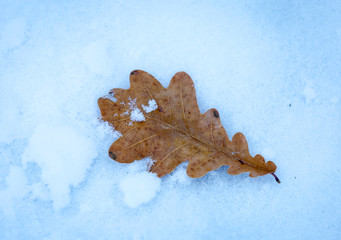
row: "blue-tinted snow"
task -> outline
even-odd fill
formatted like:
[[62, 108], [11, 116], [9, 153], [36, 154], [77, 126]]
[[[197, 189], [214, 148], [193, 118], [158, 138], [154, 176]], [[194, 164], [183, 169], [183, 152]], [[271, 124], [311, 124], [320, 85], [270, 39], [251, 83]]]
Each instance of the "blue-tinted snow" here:
[[[341, 235], [341, 149], [341, 115], [341, 6], [340, 1], [212, 1], [0, 1], [0, 239], [339, 239]], [[111, 161], [106, 153], [110, 145], [118, 136], [107, 124], [99, 122], [98, 97], [106, 95], [111, 88], [129, 88], [129, 72], [135, 69], [142, 69], [154, 75], [166, 87], [176, 71], [186, 71], [194, 80], [201, 112], [213, 107], [218, 108], [223, 123], [230, 137], [239, 130], [246, 135], [252, 155], [259, 153], [276, 163], [281, 184], [277, 184], [270, 175], [252, 179], [245, 174], [232, 176], [226, 174], [226, 166], [199, 179], [190, 179], [185, 174], [185, 165], [181, 165], [172, 175], [162, 178], [160, 183], [151, 176], [143, 175], [143, 166], [136, 163], [128, 166]], [[138, 191], [150, 185], [148, 194], [134, 200], [134, 188]], [[134, 180], [142, 184], [134, 186]], [[135, 209], [128, 205], [133, 201]]]

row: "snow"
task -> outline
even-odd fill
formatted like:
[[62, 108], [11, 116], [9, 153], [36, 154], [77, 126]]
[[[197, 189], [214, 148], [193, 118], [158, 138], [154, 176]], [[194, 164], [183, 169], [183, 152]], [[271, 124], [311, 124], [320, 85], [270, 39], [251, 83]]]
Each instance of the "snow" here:
[[161, 180], [154, 174], [146, 171], [144, 172], [137, 173], [125, 176], [120, 183], [120, 188], [124, 194], [124, 201], [126, 205], [132, 208], [136, 208], [142, 204], [151, 201], [155, 197], [156, 193], [160, 188]]
[[[65, 126], [54, 126], [42, 125], [37, 127], [29, 141], [28, 147], [24, 151], [22, 159], [24, 166], [30, 161], [37, 163], [41, 170], [41, 182], [47, 185], [53, 201], [53, 205], [56, 210], [59, 210], [67, 205], [70, 200], [70, 186], [76, 187], [84, 178], [88, 169], [93, 161], [97, 156], [96, 148], [92, 140], [78, 132], [74, 128]], [[65, 169], [66, 165], [70, 170]]]
[[310, 87], [305, 87], [303, 91], [303, 94], [307, 102], [309, 102], [313, 100], [316, 96], [316, 93], [314, 89]]
[[157, 109], [158, 107], [158, 106], [155, 100], [154, 99], [150, 99], [148, 102], [148, 103], [147, 107], [146, 105], [142, 105], [143, 110], [147, 113], [151, 112]]
[[[129, 103], [128, 101], [129, 109], [130, 110], [128, 110], [122, 114], [121, 115], [121, 116], [130, 115], [130, 117], [131, 121], [127, 124], [129, 125], [132, 125], [132, 122], [138, 122], [145, 121], [145, 118], [143, 114], [139, 108], [137, 107], [136, 102], [136, 97], [135, 99], [131, 99], [129, 96]], [[121, 104], [125, 104], [123, 101]]]
[[147, 171], [154, 162], [151, 158], [147, 157], [145, 159], [131, 163], [128, 167], [128, 174], [119, 182], [119, 187], [123, 194], [124, 195], [123, 200], [126, 205], [131, 208], [138, 208], [141, 204], [150, 202], [156, 195], [156, 193], [160, 190], [161, 182], [160, 178], [158, 178], [156, 174]]
[[110, 56], [110, 43], [102, 40], [97, 40], [99, 41], [92, 42], [85, 46], [83, 50], [82, 51], [82, 60], [86, 67], [92, 72], [101, 75], [109, 77], [114, 73], [115, 66], [113, 61], [111, 61]]
[[11, 50], [12, 49], [18, 46], [24, 42], [26, 33], [26, 28], [27, 28], [25, 19], [18, 17], [6, 22], [2, 29], [2, 36], [0, 40], [0, 50], [7, 49]]
[[143, 114], [140, 109], [136, 107], [136, 108], [133, 109], [130, 114], [130, 119], [135, 122], [138, 122], [145, 121], [145, 118]]
[[[339, 239], [341, 235], [341, 161], [341, 123], [341, 3], [337, 1], [192, 1], [92, 1], [19, 1], [0, 1], [0, 239], [113, 239], [203, 239]], [[146, 170], [153, 160], [147, 159], [128, 164], [121, 164], [108, 158], [108, 148], [121, 135], [108, 124], [99, 120], [98, 98], [104, 96], [116, 101], [114, 94], [108, 92], [114, 88], [129, 88], [129, 73], [137, 68], [149, 72], [166, 88], [177, 71], [186, 71], [193, 79], [201, 112], [217, 107], [222, 122], [230, 138], [239, 131], [245, 134], [252, 155], [261, 154], [268, 160], [274, 161], [278, 168], [276, 172], [282, 183], [278, 185], [270, 175], [252, 179], [246, 174], [231, 176], [226, 174], [227, 167], [223, 167], [199, 179], [189, 178], [186, 174], [186, 163], [181, 164], [174, 172], [160, 179]], [[127, 104], [131, 108], [127, 113], [133, 121], [143, 121], [143, 114], [158, 108], [151, 98], [147, 105], [139, 109], [132, 98]]]

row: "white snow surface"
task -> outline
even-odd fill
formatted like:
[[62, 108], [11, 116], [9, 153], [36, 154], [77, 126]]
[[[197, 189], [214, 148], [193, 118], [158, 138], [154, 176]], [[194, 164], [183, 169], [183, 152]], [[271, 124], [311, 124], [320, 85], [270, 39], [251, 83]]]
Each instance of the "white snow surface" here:
[[[25, 1], [0, 1], [0, 239], [341, 239], [341, 233], [341, 53], [341, 1], [197, 1], [193, 0], [157, 1], [94, 1]], [[253, 179], [244, 174], [233, 176], [226, 174], [227, 167], [223, 167], [196, 180], [186, 176], [186, 163], [181, 164], [174, 172], [160, 179], [148, 172], [148, 160], [135, 161], [131, 164], [121, 164], [110, 159], [108, 155], [109, 146], [121, 136], [106, 123], [99, 120], [100, 112], [96, 102], [99, 97], [106, 96], [112, 88], [129, 88], [129, 73], [136, 68], [152, 73], [166, 88], [175, 72], [186, 71], [194, 80], [200, 112], [213, 108], [218, 109], [221, 120], [230, 138], [239, 131], [245, 134], [252, 155], [261, 154], [268, 160], [274, 161], [278, 168], [276, 172], [282, 183], [278, 185], [270, 174]], [[148, 103], [148, 108], [158, 104]]]

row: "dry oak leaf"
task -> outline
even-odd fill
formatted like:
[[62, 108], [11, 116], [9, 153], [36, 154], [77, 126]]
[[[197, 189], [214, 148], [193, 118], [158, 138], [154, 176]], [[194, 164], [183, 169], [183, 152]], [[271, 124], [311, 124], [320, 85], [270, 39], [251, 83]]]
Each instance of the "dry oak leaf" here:
[[[217, 169], [223, 165], [229, 165], [227, 172], [232, 175], [248, 172], [250, 177], [262, 176], [270, 173], [275, 177], [276, 181], [280, 182], [275, 174], [276, 166], [272, 161], [265, 162], [264, 158], [260, 155], [253, 157], [249, 154], [247, 141], [242, 133], [236, 133], [230, 141], [220, 120], [218, 110], [212, 109], [201, 115], [197, 103], [194, 84], [189, 75], [184, 72], [179, 72], [174, 75], [168, 88], [164, 88], [153, 76], [141, 70], [135, 70], [130, 73], [130, 89], [114, 89], [105, 97], [97, 99], [103, 120], [109, 122], [117, 131], [121, 132], [122, 137], [113, 143], [109, 150], [109, 156], [116, 161], [122, 163], [129, 163], [149, 156], [154, 160], [150, 170], [161, 177], [171, 172], [182, 162], [189, 161], [187, 168], [187, 175], [193, 178], [198, 178], [203, 176], [209, 171]], [[154, 108], [150, 107], [154, 104]]]

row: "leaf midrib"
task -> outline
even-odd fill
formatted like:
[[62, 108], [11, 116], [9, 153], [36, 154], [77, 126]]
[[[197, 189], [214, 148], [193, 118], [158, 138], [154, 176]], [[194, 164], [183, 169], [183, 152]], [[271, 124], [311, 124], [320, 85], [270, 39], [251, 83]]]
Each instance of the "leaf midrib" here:
[[[231, 157], [236, 161], [238, 161], [238, 158], [242, 159], [239, 155], [235, 154], [231, 154], [210, 144], [199, 139], [195, 137], [189, 132], [187, 132], [159, 119], [158, 119], [148, 116], [145, 117], [159, 122], [160, 122], [165, 125], [169, 126], [175, 130], [182, 133], [187, 136], [192, 138], [194, 141], [198, 142], [202, 145], [206, 146]], [[253, 164], [243, 159], [244, 164], [246, 164], [254, 168], [262, 170], [268, 171], [267, 169]]]

